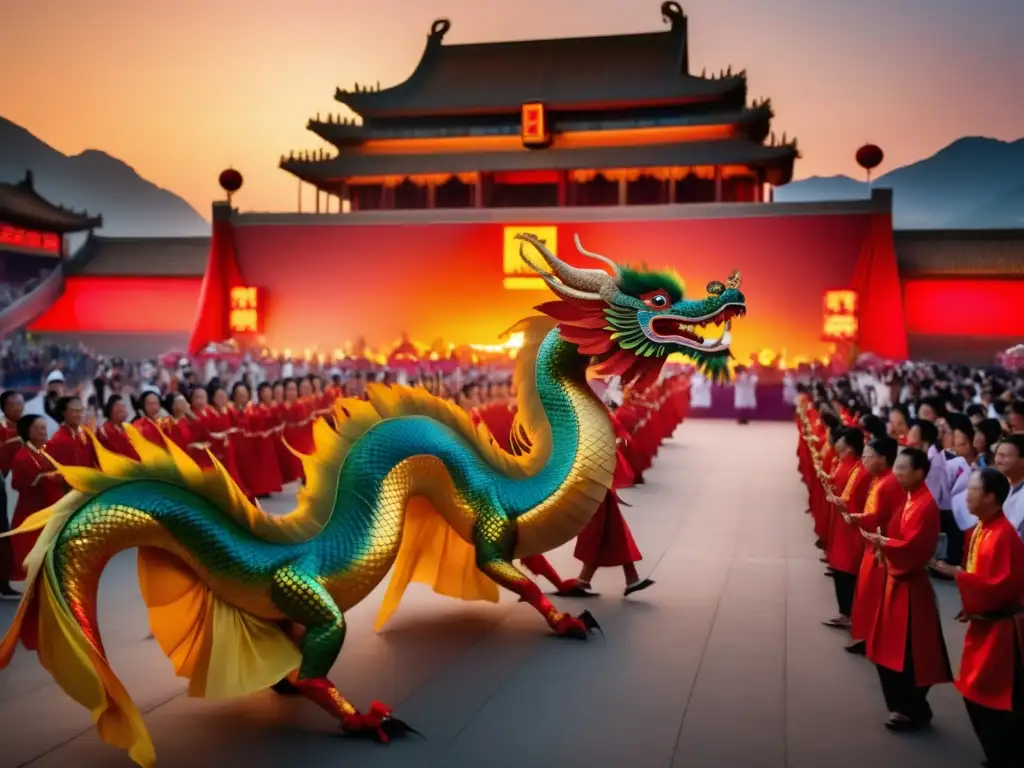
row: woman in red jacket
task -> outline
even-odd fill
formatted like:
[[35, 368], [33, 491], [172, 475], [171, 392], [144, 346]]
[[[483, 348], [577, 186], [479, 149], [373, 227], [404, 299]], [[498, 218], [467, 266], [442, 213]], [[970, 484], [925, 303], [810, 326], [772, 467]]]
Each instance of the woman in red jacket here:
[[186, 417], [190, 407], [184, 396], [176, 391], [165, 396], [163, 404], [164, 409], [169, 415], [160, 421], [159, 426], [160, 431], [176, 445], [197, 461], [200, 456], [205, 457], [206, 464], [210, 464], [209, 457], [206, 453], [207, 443], [197, 442], [192, 430], [191, 425], [199, 423]]
[[164, 441], [159, 424], [161, 405], [160, 395], [153, 391], [148, 391], [141, 394], [134, 404], [135, 409], [138, 415], [132, 424], [140, 433], [147, 440], [160, 447], [164, 447]]
[[46, 453], [57, 463], [66, 466], [77, 466], [98, 468], [98, 462], [92, 441], [82, 423], [84, 416], [84, 407], [80, 398], [76, 396], [68, 396], [58, 399], [54, 413], [54, 417], [61, 425], [45, 446]]
[[242, 468], [247, 487], [257, 498], [266, 498], [273, 494], [281, 491], [283, 483], [275, 445], [278, 440], [276, 411], [272, 398], [272, 386], [264, 381], [257, 389], [257, 401], [248, 403], [245, 407], [244, 414], [246, 422], [246, 436], [250, 446], [249, 464], [243, 463]]
[[[55, 466], [43, 451], [47, 436], [47, 423], [41, 415], [28, 415], [21, 418], [16, 426], [24, 444], [12, 461], [11, 482], [13, 490], [19, 494], [11, 523], [12, 530], [17, 528], [31, 515], [56, 503], [66, 493], [67, 487]], [[16, 535], [10, 538], [13, 560], [12, 580], [26, 580], [24, 562], [34, 546], [40, 531]]]
[[310, 415], [306, 406], [299, 398], [299, 386], [293, 378], [284, 383], [284, 402], [281, 410], [283, 421], [282, 441], [279, 445], [278, 454], [283, 476], [287, 482], [293, 479], [305, 479], [301, 461], [288, 448], [307, 454], [312, 453], [311, 424]]
[[127, 417], [127, 406], [120, 395], [114, 394], [109, 397], [103, 408], [104, 422], [97, 432], [97, 438], [104, 448], [114, 453], [133, 460], [138, 461], [139, 457], [124, 429], [123, 425]]

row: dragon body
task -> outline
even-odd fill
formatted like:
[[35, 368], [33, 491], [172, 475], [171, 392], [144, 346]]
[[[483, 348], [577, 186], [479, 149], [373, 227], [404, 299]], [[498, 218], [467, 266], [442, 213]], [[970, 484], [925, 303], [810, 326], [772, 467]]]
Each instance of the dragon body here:
[[29, 518], [15, 534], [42, 531], [26, 563], [30, 580], [9, 634], [0, 643], [0, 669], [8, 663], [18, 642], [33, 650], [66, 693], [92, 711], [101, 739], [125, 749], [139, 766], [155, 765], [155, 751], [138, 710], [107, 662], [97, 620], [98, 581], [107, 561], [121, 550], [138, 548], [140, 584], [154, 635], [194, 697], [225, 698], [265, 689], [283, 681], [337, 717], [345, 730], [386, 740], [408, 728], [378, 702], [361, 714], [327, 678], [345, 640], [345, 614], [392, 572], [377, 626], [390, 617], [410, 580], [428, 582], [438, 592], [466, 599], [497, 600], [500, 585], [532, 605], [558, 635], [585, 638], [597, 622], [558, 611], [513, 560], [539, 556], [573, 539], [583, 529], [610, 488], [615, 464], [615, 435], [607, 413], [587, 383], [588, 366], [639, 384], [657, 375], [668, 353], [683, 352], [712, 374], [723, 374], [728, 353], [728, 331], [710, 344], [696, 332], [746, 311], [737, 273], [726, 284], [711, 283], [706, 299], [685, 300], [680, 282], [671, 275], [622, 268], [593, 253], [612, 270], [571, 268], [529, 235], [519, 236], [542, 256], [550, 270], [531, 265], [560, 298], [515, 328], [526, 338], [516, 362], [518, 414], [514, 432], [530, 444], [529, 452], [507, 453], [459, 408], [415, 388], [372, 386], [367, 401], [343, 399], [336, 404], [333, 428], [321, 420], [314, 425], [315, 453], [301, 456], [308, 477], [294, 512], [275, 518], [248, 501], [219, 463], [205, 472], [169, 440], [162, 449], [127, 429], [140, 461], [127, 460], [96, 445], [100, 468], [58, 467], [72, 490], [61, 501]]

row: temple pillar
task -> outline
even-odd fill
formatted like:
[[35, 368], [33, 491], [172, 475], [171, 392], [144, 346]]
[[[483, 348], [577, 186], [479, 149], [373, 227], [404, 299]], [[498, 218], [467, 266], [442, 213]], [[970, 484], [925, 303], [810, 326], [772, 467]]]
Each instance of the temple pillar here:
[[314, 212], [319, 215], [320, 209], [321, 191], [319, 187], [315, 187], [315, 208]]
[[482, 209], [484, 196], [483, 193], [483, 176], [482, 172], [477, 174], [477, 177], [473, 187], [473, 207]]
[[426, 188], [427, 196], [426, 205], [428, 209], [432, 209], [436, 207], [436, 185], [432, 182], [427, 182]]
[[560, 171], [558, 174], [558, 188], [557, 203], [558, 207], [566, 207], [567, 203], [567, 188], [568, 180], [566, 171]]
[[670, 204], [675, 203], [676, 199], [676, 186], [677, 182], [676, 178], [673, 176], [668, 179], [668, 203]]
[[627, 205], [628, 195], [628, 182], [624, 175], [618, 179], [618, 205], [623, 206]]
[[720, 166], [715, 166], [714, 176], [715, 192], [714, 202], [721, 203], [723, 200], [723, 185], [722, 170]]

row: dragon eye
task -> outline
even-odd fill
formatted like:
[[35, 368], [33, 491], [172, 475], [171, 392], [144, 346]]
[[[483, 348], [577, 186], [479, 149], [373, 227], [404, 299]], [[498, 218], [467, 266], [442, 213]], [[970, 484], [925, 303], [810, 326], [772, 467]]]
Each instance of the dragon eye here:
[[664, 308], [668, 306], [669, 302], [668, 298], [664, 295], [659, 293], [649, 296], [644, 299], [647, 305], [653, 308]]
[[706, 289], [708, 293], [712, 295], [719, 296], [723, 294], [726, 289], [725, 285], [718, 281], [712, 281], [707, 285]]

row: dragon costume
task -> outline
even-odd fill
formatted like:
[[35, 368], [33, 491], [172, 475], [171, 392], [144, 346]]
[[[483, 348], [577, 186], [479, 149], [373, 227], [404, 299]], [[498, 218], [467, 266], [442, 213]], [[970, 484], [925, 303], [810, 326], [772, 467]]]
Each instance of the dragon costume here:
[[[369, 389], [368, 402], [345, 398], [336, 405], [333, 428], [321, 419], [315, 425], [315, 453], [300, 456], [308, 479], [293, 513], [273, 517], [248, 500], [219, 463], [206, 472], [168, 439], [162, 449], [126, 426], [140, 459], [137, 463], [96, 446], [100, 468], [58, 467], [71, 489], [58, 503], [31, 516], [15, 533], [41, 531], [27, 562], [28, 586], [10, 630], [0, 644], [0, 669], [9, 663], [18, 641], [32, 649], [63, 691], [91, 711], [101, 738], [144, 766], [155, 765], [155, 750], [139, 712], [107, 661], [97, 622], [97, 586], [106, 563], [120, 551], [137, 547], [139, 579], [153, 634], [194, 697], [225, 698], [266, 689], [283, 681], [336, 717], [344, 730], [384, 740], [410, 729], [378, 702], [361, 714], [327, 678], [346, 637], [345, 614], [393, 572], [378, 619], [378, 629], [394, 611], [409, 581], [428, 582], [439, 594], [496, 601], [501, 585], [535, 608], [557, 635], [585, 639], [596, 624], [587, 612], [576, 617], [559, 611], [513, 561], [547, 552], [578, 536], [611, 486], [617, 443], [605, 409], [586, 382], [588, 367], [639, 386], [654, 379], [670, 353], [683, 353], [713, 376], [726, 375], [732, 317], [746, 312], [738, 274], [708, 285], [706, 298], [685, 299], [681, 281], [672, 274], [627, 268], [577, 247], [609, 269], [578, 269], [558, 259], [531, 235], [521, 234], [520, 253], [559, 298], [537, 308], [543, 313], [514, 327], [526, 339], [516, 361], [518, 408], [516, 431], [530, 444], [529, 452], [507, 453], [462, 410], [417, 388], [377, 386]], [[523, 252], [529, 243], [548, 266], [538, 268]], [[723, 328], [717, 339], [703, 336], [715, 325]]]

